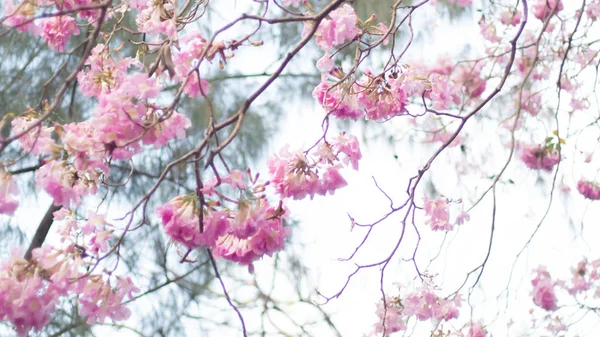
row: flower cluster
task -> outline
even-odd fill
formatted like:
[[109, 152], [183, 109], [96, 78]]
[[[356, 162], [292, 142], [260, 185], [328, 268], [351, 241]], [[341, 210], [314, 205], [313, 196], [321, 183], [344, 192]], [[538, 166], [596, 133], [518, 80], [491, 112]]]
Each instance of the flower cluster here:
[[321, 143], [311, 157], [301, 152], [292, 153], [286, 148], [282, 149], [278, 155], [271, 157], [268, 162], [269, 172], [271, 176], [271, 183], [279, 195], [284, 198], [302, 199], [308, 196], [312, 199], [316, 195], [332, 194], [338, 189], [347, 185], [346, 181], [339, 172], [343, 165], [351, 164], [354, 169], [358, 169], [358, 162], [362, 157], [357, 138], [343, 133], [331, 141]]
[[556, 164], [560, 161], [560, 156], [558, 151], [551, 147], [545, 146], [543, 147], [539, 145], [529, 145], [531, 146], [526, 146], [522, 149], [521, 158], [525, 165], [530, 168], [536, 170], [540, 170], [551, 171]]
[[557, 301], [554, 290], [556, 283], [552, 280], [550, 275], [547, 271], [545, 267], [541, 266], [534, 272], [536, 273], [535, 278], [531, 281], [533, 286], [532, 295], [534, 304], [548, 311], [553, 311], [558, 308]]
[[543, 21], [547, 19], [551, 15], [555, 14], [563, 10], [563, 5], [562, 0], [538, 0], [533, 6], [533, 10], [534, 16], [538, 19]]
[[103, 322], [108, 318], [117, 321], [129, 318], [131, 311], [122, 304], [126, 298], [133, 299], [133, 293], [140, 291], [133, 284], [130, 278], [113, 275], [93, 274], [91, 269], [95, 263], [93, 259], [101, 252], [106, 252], [108, 248], [106, 242], [112, 234], [112, 230], [103, 230], [107, 225], [102, 216], [91, 213], [89, 218], [82, 226], [72, 213], [64, 208], [54, 213], [54, 220], [60, 223], [60, 231], [62, 247], [45, 246], [33, 250], [31, 260], [23, 259], [21, 251], [14, 251], [12, 258], [0, 265], [0, 319], [11, 322], [19, 335], [24, 337], [30, 330], [40, 331], [47, 325], [61, 298], [76, 294], [79, 302], [80, 315], [87, 317], [87, 323]]
[[443, 321], [447, 321], [458, 317], [462, 299], [458, 294], [454, 299], [447, 299], [441, 298], [437, 295], [436, 290], [431, 280], [427, 280], [421, 287], [401, 297], [387, 297], [385, 302], [386, 306], [383, 305], [383, 301], [377, 305], [377, 315], [379, 319], [374, 328], [374, 335], [380, 335], [383, 331], [383, 324], [385, 323], [386, 334], [406, 330], [406, 321], [412, 317], [420, 321], [431, 321], [436, 325]]
[[586, 198], [592, 200], [600, 200], [600, 185], [594, 182], [581, 179], [577, 184], [577, 190]]
[[349, 4], [345, 4], [333, 11], [329, 14], [329, 18], [323, 19], [316, 31], [316, 44], [322, 49], [326, 51], [337, 45], [342, 44], [346, 39], [353, 40], [360, 32], [359, 28], [356, 26], [358, 19], [354, 10]]
[[46, 19], [41, 22], [42, 36], [49, 46], [60, 52], [64, 51], [66, 43], [71, 36], [75, 35], [79, 35], [79, 29], [76, 24], [75, 19], [69, 16], [59, 16]]
[[[284, 240], [289, 234], [289, 229], [283, 226], [282, 218], [287, 211], [281, 202], [278, 207], [271, 206], [262, 193], [265, 189], [266, 185], [257, 182], [257, 176], [252, 179], [248, 170], [248, 176], [253, 186], [247, 186], [245, 174], [238, 170], [232, 170], [228, 176], [221, 178], [214, 177], [206, 181], [201, 192], [204, 199], [202, 207], [197, 195], [187, 195], [177, 197], [156, 209], [157, 213], [161, 218], [166, 234], [174, 241], [190, 249], [205, 247], [212, 249], [216, 256], [248, 266], [252, 270], [252, 263], [265, 255], [270, 255], [284, 248]], [[218, 186], [226, 186], [247, 196], [235, 199], [231, 199], [217, 190]], [[215, 201], [208, 199], [216, 196], [225, 201], [236, 204], [235, 208], [224, 207], [220, 201]]]

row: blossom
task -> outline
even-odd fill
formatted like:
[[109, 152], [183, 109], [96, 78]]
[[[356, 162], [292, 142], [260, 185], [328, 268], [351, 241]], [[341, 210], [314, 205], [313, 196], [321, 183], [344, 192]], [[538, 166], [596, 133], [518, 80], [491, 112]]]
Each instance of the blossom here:
[[458, 317], [458, 308], [461, 304], [461, 300], [460, 296], [456, 296], [454, 300], [440, 298], [429, 286], [424, 286], [416, 291], [408, 294], [403, 300], [404, 308], [404, 315], [409, 316], [414, 316], [419, 320], [423, 321], [432, 319], [436, 322], [447, 321]]
[[600, 185], [595, 182], [589, 181], [582, 179], [578, 182], [577, 186], [577, 190], [587, 199], [594, 200], [600, 200]]
[[483, 325], [480, 323], [474, 323], [470, 325], [468, 332], [465, 337], [486, 337], [486, 332]]
[[44, 190], [54, 198], [54, 204], [68, 206], [72, 203], [77, 205], [81, 203], [81, 198], [87, 195], [96, 193], [99, 182], [100, 172], [92, 169], [88, 170], [80, 171], [71, 164], [69, 164], [65, 161], [50, 160], [36, 171], [36, 185]]
[[600, 15], [600, 2], [595, 2], [587, 4], [586, 9], [586, 13], [591, 20], [595, 21]]
[[543, 147], [539, 145], [531, 145], [523, 148], [522, 151], [521, 158], [525, 165], [530, 168], [536, 170], [540, 170], [551, 171], [554, 166], [560, 161], [560, 157], [559, 152], [555, 150], [548, 147]]
[[513, 12], [512, 10], [508, 10], [503, 12], [500, 16], [500, 22], [505, 25], [509, 25], [516, 26], [521, 22], [522, 18], [522, 12], [520, 11]]
[[389, 334], [401, 331], [406, 330], [407, 327], [405, 321], [404, 323], [402, 308], [399, 304], [400, 303], [392, 298], [386, 298], [387, 309], [384, 305], [383, 301], [377, 304], [377, 308], [376, 313], [379, 319], [379, 320], [374, 326], [374, 335], [378, 336], [382, 334], [384, 329], [384, 322], [385, 326], [386, 335]]
[[[533, 7], [534, 16], [540, 20], [545, 21], [549, 15], [555, 14], [559, 12], [563, 9], [563, 5], [562, 0], [537, 0]], [[554, 12], [551, 12], [554, 7]]]
[[424, 206], [423, 208], [426, 214], [429, 218], [426, 222], [434, 231], [441, 230], [452, 230], [454, 225], [450, 223], [449, 202], [445, 197], [439, 197], [436, 199], [431, 200], [424, 196]]
[[330, 19], [324, 19], [322, 21], [317, 29], [315, 36], [317, 45], [322, 49], [326, 51], [337, 45], [342, 44], [347, 39], [353, 39], [361, 32], [357, 26], [356, 28], [357, 17], [351, 5], [345, 4], [329, 14]]
[[184, 245], [188, 248], [198, 248], [203, 246], [210, 247], [214, 247], [217, 238], [225, 233], [230, 225], [225, 212], [221, 211], [209, 211], [204, 214], [203, 219], [203, 226], [202, 231], [199, 224], [199, 212], [203, 211], [196, 206], [196, 201], [193, 196], [180, 196], [175, 198], [163, 205], [157, 207], [156, 212], [161, 218], [164, 229], [167, 235], [174, 241]]
[[364, 107], [367, 120], [385, 121], [397, 116], [405, 114], [408, 103], [408, 97], [403, 87], [403, 81], [396, 77], [390, 77], [386, 80], [380, 77], [373, 77], [368, 71], [365, 77], [358, 83], [356, 91], [358, 103]]
[[349, 89], [345, 89], [339, 85], [331, 89], [331, 82], [323, 81], [313, 90], [312, 95], [325, 109], [329, 113], [341, 119], [351, 119], [355, 120], [361, 117], [365, 114], [362, 108], [358, 104], [356, 97]]
[[531, 281], [533, 286], [532, 295], [534, 304], [548, 311], [553, 311], [557, 309], [557, 303], [556, 297], [554, 291], [554, 287], [556, 283], [552, 281], [550, 274], [546, 271], [545, 267], [541, 266], [535, 271], [537, 276]]
[[41, 25], [42, 30], [41, 34], [42, 36], [49, 46], [60, 52], [64, 51], [67, 40], [73, 35], [79, 35], [79, 29], [74, 18], [64, 15], [53, 17], [42, 20]]
[[19, 204], [19, 201], [14, 199], [14, 198], [19, 192], [16, 184], [16, 180], [10, 175], [0, 168], [0, 214], [13, 215]]
[[259, 228], [255, 234], [244, 239], [240, 238], [233, 234], [226, 234], [220, 237], [215, 244], [214, 255], [249, 267], [250, 271], [253, 272], [253, 262], [261, 258], [265, 255], [272, 256], [273, 253], [283, 250], [285, 244], [285, 240], [290, 234], [290, 229], [282, 225], [282, 220], [278, 214], [279, 210], [269, 206], [266, 211], [265, 223]]
[[43, 126], [43, 122], [36, 118], [26, 117], [18, 117], [12, 120], [11, 125], [12, 125], [14, 134], [19, 134], [33, 126], [33, 128], [18, 138], [18, 140], [24, 150], [36, 155], [48, 155], [57, 147], [54, 141], [51, 137], [51, 133], [55, 128]]
[[[348, 184], [339, 171], [343, 167], [341, 163], [347, 165], [351, 163], [354, 169], [358, 169], [358, 161], [362, 156], [357, 139], [352, 136], [347, 136], [343, 133], [338, 137], [333, 139], [331, 143], [320, 143], [315, 154], [317, 158], [313, 159], [301, 152], [291, 153], [286, 147], [281, 150], [279, 154], [271, 157], [268, 162], [269, 172], [271, 176], [270, 182], [278, 194], [285, 198], [290, 197], [297, 200], [310, 196], [311, 200], [316, 194], [321, 195], [332, 194], [338, 189]], [[344, 157], [339, 156], [344, 153]]]
[[317, 67], [320, 71], [325, 72], [329, 72], [334, 66], [334, 64], [332, 60], [328, 54], [327, 53], [321, 57], [317, 62]]
[[433, 109], [440, 109], [445, 110], [450, 108], [452, 104], [458, 105], [460, 102], [459, 94], [455, 85], [445, 76], [435, 76], [431, 81], [431, 85], [430, 90], [426, 93], [426, 97], [430, 99], [433, 103]]

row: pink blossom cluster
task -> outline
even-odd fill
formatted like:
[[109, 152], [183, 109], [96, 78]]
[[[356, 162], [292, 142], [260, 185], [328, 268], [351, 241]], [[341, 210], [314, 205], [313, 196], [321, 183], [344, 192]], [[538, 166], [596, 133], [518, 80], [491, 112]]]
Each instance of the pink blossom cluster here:
[[378, 303], [376, 313], [379, 319], [379, 320], [374, 326], [374, 330], [372, 336], [380, 336], [384, 331], [384, 325], [386, 334], [389, 334], [401, 331], [406, 330], [407, 326], [404, 320], [403, 309], [399, 300], [389, 297], [386, 300], [386, 307], [384, 307], [383, 301]]
[[33, 250], [31, 260], [24, 260], [21, 251], [14, 251], [11, 259], [0, 265], [0, 319], [11, 323], [20, 336], [25, 336], [32, 330], [39, 332], [48, 324], [51, 315], [62, 298], [77, 295], [80, 310], [79, 314], [86, 317], [89, 324], [97, 322], [103, 323], [108, 318], [117, 321], [129, 318], [131, 311], [122, 304], [125, 298], [133, 299], [133, 294], [140, 291], [133, 284], [130, 278], [114, 275], [88, 274], [89, 268], [95, 264], [88, 257], [97, 257], [100, 251], [107, 251], [106, 241], [112, 231], [100, 230], [106, 223], [102, 217], [92, 213], [89, 219], [81, 226], [72, 213], [64, 208], [54, 213], [55, 219], [60, 225], [62, 247], [43, 246]]
[[562, 0], [537, 0], [533, 6], [533, 10], [534, 16], [538, 19], [543, 21], [547, 19], [551, 15], [555, 14], [563, 10], [563, 5]]
[[200, 33], [193, 33], [181, 39], [182, 47], [177, 49], [173, 53], [174, 70], [175, 74], [171, 79], [175, 82], [180, 83], [185, 81], [184, 92], [191, 97], [205, 96], [209, 93], [210, 85], [205, 79], [199, 78], [198, 72], [192, 71], [207, 47], [211, 53], [207, 52], [206, 58], [210, 61], [215, 52], [222, 52], [225, 46], [223, 42], [218, 42], [211, 46], [207, 46], [207, 41]]
[[395, 76], [389, 77], [386, 81], [381, 77], [374, 77], [370, 72], [366, 72], [364, 78], [358, 82], [355, 89], [358, 103], [363, 107], [367, 120], [385, 121], [397, 116], [405, 114], [408, 103], [408, 98], [403, 86], [403, 80]]
[[3, 7], [4, 21], [0, 24], [10, 27], [16, 27], [17, 30], [23, 32], [29, 32], [35, 35], [39, 35], [39, 27], [31, 20], [35, 14], [35, 7], [31, 3], [24, 1], [24, 2], [15, 4], [13, 0], [3, 1]]
[[500, 18], [500, 22], [505, 25], [509, 25], [516, 26], [521, 22], [522, 18], [522, 12], [519, 10], [516, 11], [508, 10], [501, 13]]
[[50, 47], [60, 52], [64, 51], [67, 42], [72, 35], [79, 35], [79, 29], [73, 17], [67, 16], [57, 16], [45, 19], [40, 23], [41, 29], [41, 35]]
[[94, 168], [79, 170], [72, 164], [58, 160], [49, 160], [41, 167], [36, 172], [36, 185], [45, 191], [54, 198], [54, 205], [63, 205], [68, 207], [72, 204], [79, 205], [83, 197], [89, 195], [94, 195], [97, 191], [100, 180], [101, 171]]
[[522, 148], [521, 158], [525, 165], [530, 168], [536, 170], [540, 170], [551, 171], [556, 164], [560, 161], [560, 157], [559, 152], [554, 149], [547, 146], [543, 147], [539, 145], [530, 145]]
[[441, 298], [437, 295], [430, 285], [422, 287], [416, 291], [408, 294], [403, 300], [404, 310], [404, 315], [409, 316], [414, 316], [419, 320], [423, 321], [430, 320], [437, 323], [450, 320], [458, 317], [461, 304], [462, 300], [459, 294], [453, 300]]
[[170, 38], [175, 38], [177, 33], [176, 14], [177, 5], [176, 1], [171, 0], [163, 1], [140, 1], [134, 1], [132, 5], [140, 11], [136, 18], [136, 22], [139, 32], [150, 34], [163, 34]]
[[39, 119], [29, 116], [24, 117], [18, 117], [12, 120], [11, 122], [13, 133], [20, 134], [32, 126], [32, 129], [17, 139], [23, 149], [24, 150], [36, 155], [49, 155], [56, 147], [55, 141], [51, 138], [51, 134], [55, 129], [52, 127], [46, 127]]
[[278, 194], [285, 198], [302, 199], [308, 196], [312, 199], [316, 195], [332, 194], [338, 189], [347, 185], [346, 181], [339, 172], [343, 165], [351, 164], [354, 169], [358, 169], [358, 162], [362, 156], [356, 137], [343, 134], [333, 139], [331, 143], [327, 142], [321, 143], [313, 157], [301, 152], [292, 153], [286, 148], [282, 149], [279, 154], [271, 157], [268, 162], [269, 172], [271, 176], [270, 182]]
[[483, 325], [482, 324], [477, 322], [470, 325], [468, 331], [466, 335], [466, 337], [486, 337], [487, 333]]
[[472, 66], [464, 65], [458, 66], [452, 77], [453, 82], [457, 84], [462, 84], [464, 92], [471, 98], [474, 99], [478, 98], [482, 95], [486, 88], [487, 82], [481, 75], [483, 63], [479, 63]]
[[426, 224], [431, 227], [431, 229], [435, 231], [442, 230], [448, 231], [453, 229], [454, 226], [450, 222], [449, 202], [447, 198], [443, 197], [439, 197], [436, 199], [431, 200], [424, 196], [424, 204], [423, 208], [426, 214], [429, 218], [427, 219]]
[[144, 72], [129, 72], [129, 67], [140, 68], [139, 62], [129, 57], [117, 59], [110, 54], [107, 46], [100, 44], [94, 48], [86, 63], [87, 68], [78, 74], [78, 81], [84, 94], [99, 99], [92, 113], [93, 117], [87, 121], [70, 125], [64, 128], [63, 142], [68, 142], [70, 150], [80, 153], [84, 153], [91, 158], [102, 159], [109, 157], [121, 160], [127, 160], [142, 150], [141, 144], [152, 145], [156, 148], [160, 148], [173, 138], [184, 138], [185, 129], [191, 127], [191, 122], [185, 116], [155, 103], [162, 88], [158, 78], [150, 77]]
[[[577, 264], [577, 267], [572, 269], [573, 276], [566, 286], [568, 292], [572, 295], [583, 293], [592, 288], [600, 279], [600, 259], [589, 262], [586, 258]], [[597, 288], [593, 297], [600, 297], [600, 288]]]
[[[345, 4], [340, 7], [329, 14], [329, 18], [322, 20], [315, 34], [317, 46], [326, 51], [330, 50], [334, 46], [342, 44], [346, 40], [352, 40], [361, 32], [357, 26], [358, 18], [352, 6]], [[305, 31], [307, 29], [305, 25]]]
[[19, 204], [19, 201], [14, 198], [20, 193], [17, 187], [16, 181], [13, 177], [1, 168], [0, 169], [0, 214], [13, 215]]
[[550, 275], [547, 271], [545, 267], [541, 266], [535, 271], [535, 278], [531, 281], [533, 286], [532, 294], [533, 302], [538, 306], [548, 311], [555, 311], [558, 307], [554, 289], [557, 283], [553, 281]]
[[600, 2], [596, 1], [588, 4], [587, 5], [586, 9], [586, 13], [590, 19], [594, 21], [597, 20], [600, 15]]
[[[261, 193], [265, 191], [266, 184], [258, 183], [258, 176], [252, 178], [249, 171], [245, 174], [238, 170], [232, 170], [227, 176], [220, 178], [214, 177], [206, 181], [201, 192], [204, 198], [204, 206], [201, 210], [197, 195], [190, 195], [180, 196], [157, 208], [157, 213], [161, 218], [166, 234], [174, 241], [183, 245], [189, 249], [204, 247], [212, 248], [216, 256], [247, 266], [252, 270], [252, 263], [265, 255], [270, 255], [284, 248], [284, 240], [289, 234], [289, 229], [283, 226], [282, 218], [288, 210], [280, 203], [278, 207], [272, 207]], [[247, 196], [231, 199], [218, 190], [218, 186], [226, 186]], [[220, 199], [236, 204], [236, 208], [226, 207], [219, 202], [207, 199], [217, 195]], [[250, 178], [251, 185], [246, 182], [246, 175]], [[202, 218], [202, 226], [199, 225]]]
[[592, 200], [600, 200], [600, 185], [599, 185], [595, 182], [589, 181], [582, 179], [577, 183], [577, 190], [586, 198]]
[[194, 196], [180, 196], [175, 198], [163, 205], [158, 207], [156, 211], [161, 218], [163, 226], [167, 235], [173, 240], [184, 245], [188, 248], [197, 248], [203, 246], [214, 247], [217, 238], [224, 234], [229, 227], [229, 222], [227, 218], [227, 213], [222, 211], [210, 211], [203, 215], [203, 219], [202, 232], [200, 226], [200, 212], [205, 210], [200, 210], [197, 204], [198, 202]]
[[[447, 299], [439, 297], [431, 280], [427, 280], [422, 286], [404, 296], [398, 297], [386, 297], [385, 307], [383, 301], [377, 304], [377, 312], [378, 321], [374, 326], [374, 330], [370, 336], [380, 336], [383, 331], [385, 326], [386, 335], [396, 332], [407, 330], [406, 322], [413, 317], [420, 321], [426, 321], [431, 320], [435, 326], [441, 322], [457, 318], [462, 301], [460, 294], [452, 299]], [[480, 337], [477, 334], [472, 337]]]
[[325, 109], [329, 113], [341, 119], [349, 119], [356, 120], [365, 115], [363, 108], [358, 103], [355, 95], [346, 86], [340, 85], [333, 87], [333, 83], [328, 81], [322, 81], [313, 91], [312, 95]]

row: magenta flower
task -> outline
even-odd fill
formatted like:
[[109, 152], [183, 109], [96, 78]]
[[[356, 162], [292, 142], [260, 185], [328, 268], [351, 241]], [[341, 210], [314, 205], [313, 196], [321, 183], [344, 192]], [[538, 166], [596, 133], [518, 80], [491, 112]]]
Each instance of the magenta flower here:
[[536, 277], [532, 281], [533, 288], [532, 293], [533, 302], [538, 306], [548, 311], [553, 311], [558, 308], [557, 304], [557, 300], [554, 291], [554, 287], [557, 282], [553, 282], [550, 275], [542, 265], [536, 271]]
[[164, 205], [157, 207], [156, 211], [161, 218], [163, 226], [167, 235], [174, 241], [184, 245], [188, 248], [210, 247], [214, 247], [217, 238], [225, 233], [230, 226], [226, 213], [222, 211], [212, 211], [205, 212], [204, 217], [202, 232], [200, 231], [199, 220], [199, 213], [201, 210], [197, 208], [196, 201], [193, 196], [180, 196], [173, 199]]
[[535, 170], [539, 170], [552, 171], [553, 167], [560, 161], [560, 156], [557, 150], [547, 147], [543, 147], [539, 145], [531, 145], [523, 148], [522, 151], [521, 158], [525, 165], [530, 168]]
[[583, 179], [582, 179], [578, 182], [577, 186], [577, 190], [586, 198], [592, 200], [600, 200], [600, 186], [595, 182], [588, 181]]

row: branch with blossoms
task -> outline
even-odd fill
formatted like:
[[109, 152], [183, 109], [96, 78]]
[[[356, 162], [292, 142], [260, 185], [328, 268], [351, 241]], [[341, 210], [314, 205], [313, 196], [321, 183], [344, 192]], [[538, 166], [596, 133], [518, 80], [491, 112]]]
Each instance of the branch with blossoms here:
[[[389, 22], [379, 22], [374, 14], [362, 20], [348, 3], [333, 0], [317, 11], [307, 0], [257, 1], [206, 36], [190, 25], [208, 19], [210, 2], [142, 1], [105, 2], [83, 1], [26, 1], [15, 4], [8, 0], [0, 24], [7, 29], [0, 37], [18, 32], [38, 37], [57, 53], [66, 53], [66, 60], [43, 86], [40, 102], [24, 112], [6, 115], [0, 123], [10, 125], [10, 136], [0, 140], [0, 154], [19, 153], [15, 158], [2, 158], [0, 165], [0, 213], [11, 216], [20, 209], [15, 174], [35, 170], [35, 186], [54, 199], [27, 252], [16, 251], [0, 270], [0, 302], [15, 304], [0, 308], [0, 319], [11, 322], [19, 336], [44, 329], [62, 299], [77, 297], [80, 314], [90, 324], [125, 320], [132, 314], [125, 304], [135, 300], [139, 289], [130, 277], [121, 276], [124, 244], [153, 222], [152, 205], [157, 202], [154, 214], [182, 263], [198, 263], [205, 251], [224, 298], [238, 318], [242, 335], [249, 335], [241, 307], [226, 286], [218, 264], [227, 261], [246, 267], [252, 275], [257, 261], [284, 250], [292, 229], [285, 224], [291, 211], [287, 201], [329, 196], [349, 184], [343, 175], [347, 167], [357, 171], [363, 156], [358, 138], [345, 131], [331, 136], [329, 127], [336, 119], [369, 121], [388, 125], [407, 120], [427, 135], [419, 141], [435, 148], [407, 179], [406, 196], [399, 202], [372, 176], [375, 187], [389, 202], [389, 209], [375, 221], [361, 223], [348, 213], [352, 226], [366, 231], [346, 261], [354, 261], [378, 229], [398, 213], [400, 231], [383, 259], [356, 265], [339, 291], [331, 296], [321, 295], [327, 303], [341, 296], [354, 277], [365, 269], [380, 268], [378, 285], [381, 296], [373, 333], [385, 335], [405, 330], [412, 321], [431, 321], [433, 337], [454, 334], [485, 336], [485, 325], [474, 321], [470, 295], [481, 279], [492, 252], [497, 219], [497, 187], [518, 154], [525, 167], [534, 172], [554, 172], [547, 210], [524, 247], [528, 246], [548, 215], [566, 147], [571, 139], [563, 139], [562, 91], [572, 96], [570, 113], [589, 107], [589, 101], [580, 95], [577, 77], [596, 60], [598, 52], [590, 51], [585, 36], [600, 12], [600, 5], [583, 2], [574, 17], [562, 17], [562, 0], [521, 1], [511, 6], [491, 3], [478, 23], [485, 51], [467, 61], [440, 60], [433, 66], [408, 61], [416, 37], [416, 17], [438, 3], [427, 0], [410, 5], [394, 2]], [[231, 165], [226, 156], [247, 126], [251, 106], [281, 78], [313, 38], [323, 56], [315, 64], [322, 78], [311, 94], [325, 111], [321, 125], [323, 134], [306, 149], [287, 145], [267, 160], [268, 177]], [[463, 146], [468, 136], [467, 122], [491, 117], [493, 105], [510, 96], [515, 113], [503, 108], [498, 117], [509, 133], [501, 139], [509, 153], [476, 201], [465, 211], [462, 196], [447, 194], [419, 197], [427, 175], [456, 144]], [[481, 263], [466, 274], [463, 284], [449, 296], [443, 296], [435, 276], [417, 262], [425, 230], [448, 233], [462, 226], [490, 191], [492, 204], [489, 242]], [[266, 25], [304, 24], [299, 42], [288, 49], [273, 71], [256, 75], [265, 78], [236, 106], [216, 109], [210, 80], [234, 63], [244, 49], [266, 48], [259, 35]], [[144, 155], [182, 141], [192, 124], [185, 102], [201, 100], [206, 108], [206, 129], [202, 137], [180, 151], [153, 175], [135, 170]], [[99, 212], [102, 205], [108, 211], [107, 193], [128, 186], [133, 175], [145, 175], [153, 183], [120, 218]], [[406, 245], [411, 253], [403, 260], [414, 265], [416, 287], [400, 287], [392, 297], [386, 289], [385, 272]], [[546, 269], [538, 269], [533, 283], [533, 303], [547, 311], [558, 311], [552, 288], [566, 282], [553, 281]], [[59, 114], [69, 88], [94, 102], [82, 121], [62, 121]], [[468, 323], [448, 330], [442, 323], [459, 318], [463, 289], [475, 273], [467, 298], [471, 311]], [[600, 188], [593, 178], [580, 178], [576, 188], [586, 199], [600, 200]], [[557, 104], [546, 102], [544, 81], [554, 69], [558, 67]], [[183, 185], [187, 193], [173, 192], [167, 199], [157, 200], [166, 182]], [[552, 137], [522, 125], [525, 121], [551, 127]], [[189, 174], [190, 187], [168, 176], [178, 169]], [[115, 169], [123, 171], [124, 162], [131, 168], [125, 180], [110, 179]], [[270, 294], [259, 291], [264, 304], [263, 319], [268, 316], [267, 306], [274, 303]], [[64, 73], [68, 74], [49, 99], [51, 84]], [[472, 7], [472, 0], [446, 1], [459, 8]], [[389, 53], [380, 67], [371, 61], [376, 53]], [[90, 33], [78, 44], [75, 37], [85, 25]], [[406, 240], [411, 225], [417, 240], [412, 247]], [[556, 106], [554, 114], [545, 117], [541, 106]], [[550, 331], [557, 332], [555, 317], [549, 317]], [[526, 144], [520, 131], [538, 140]], [[56, 243], [46, 239], [51, 228], [57, 236]], [[135, 13], [135, 26], [130, 27], [126, 18]], [[597, 278], [591, 277], [582, 289], [587, 291]], [[288, 315], [292, 323], [308, 334], [302, 325]], [[350, 64], [343, 56], [354, 51]], [[30, 166], [35, 155], [40, 166]], [[594, 306], [577, 302], [580, 308]], [[585, 50], [573, 57], [575, 49]], [[93, 204], [97, 211], [86, 211]]]

